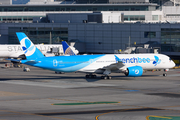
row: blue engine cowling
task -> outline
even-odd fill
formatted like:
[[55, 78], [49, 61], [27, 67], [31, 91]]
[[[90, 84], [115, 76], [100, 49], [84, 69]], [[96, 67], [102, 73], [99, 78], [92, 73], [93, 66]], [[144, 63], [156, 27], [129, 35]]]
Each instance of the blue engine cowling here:
[[124, 74], [127, 76], [134, 77], [138, 77], [142, 75], [143, 73], [143, 68], [140, 66], [132, 66], [134, 67], [129, 67], [127, 68], [127, 72]]

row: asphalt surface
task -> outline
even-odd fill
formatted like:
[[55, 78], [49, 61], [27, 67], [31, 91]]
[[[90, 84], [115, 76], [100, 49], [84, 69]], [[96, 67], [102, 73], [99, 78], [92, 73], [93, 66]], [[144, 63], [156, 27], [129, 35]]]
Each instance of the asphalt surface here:
[[4, 63], [0, 63], [0, 120], [48, 120], [96, 120], [148, 120], [150, 116], [155, 116], [159, 118], [166, 116], [180, 116], [180, 69], [171, 69], [168, 73], [167, 77], [162, 77], [163, 71], [157, 71], [153, 72], [149, 71], [143, 74], [143, 76], [135, 78], [133, 77], [126, 77], [122, 74], [118, 73], [112, 74], [112, 80], [101, 80], [99, 75], [96, 79], [86, 79], [84, 73], [74, 73], [56, 74], [52, 71], [40, 69], [34, 67], [30, 67], [31, 71], [29, 72], [23, 72], [23, 68], [4, 68]]

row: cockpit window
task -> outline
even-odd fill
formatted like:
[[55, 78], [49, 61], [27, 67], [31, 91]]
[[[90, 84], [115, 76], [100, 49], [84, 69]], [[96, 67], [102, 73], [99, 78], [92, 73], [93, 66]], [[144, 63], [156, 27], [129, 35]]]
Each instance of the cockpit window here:
[[169, 57], [170, 62], [171, 60], [171, 58]]

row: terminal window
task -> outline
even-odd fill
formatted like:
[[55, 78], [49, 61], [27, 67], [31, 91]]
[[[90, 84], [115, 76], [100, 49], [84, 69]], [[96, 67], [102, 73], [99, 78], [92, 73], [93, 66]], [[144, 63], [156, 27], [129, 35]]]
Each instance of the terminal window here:
[[161, 51], [164, 52], [180, 52], [180, 29], [178, 28], [162, 28], [161, 31]]
[[158, 20], [158, 15], [152, 15], [152, 20]]
[[144, 38], [155, 38], [156, 36], [156, 32], [144, 32]]
[[141, 21], [144, 21], [145, 19], [145, 15], [124, 15], [124, 21], [139, 21], [137, 20]]

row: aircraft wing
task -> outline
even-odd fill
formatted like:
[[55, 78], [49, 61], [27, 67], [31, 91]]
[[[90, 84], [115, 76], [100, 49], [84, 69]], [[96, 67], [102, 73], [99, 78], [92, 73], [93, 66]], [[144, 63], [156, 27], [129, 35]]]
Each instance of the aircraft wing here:
[[119, 73], [119, 69], [121, 71], [125, 71], [126, 69], [126, 67], [124, 63], [115, 55], [115, 57], [116, 63], [111, 64], [102, 68], [103, 70], [104, 68], [104, 70], [103, 74], [107, 75], [111, 73], [113, 71], [118, 71]]
[[103, 69], [114, 71], [115, 70], [119, 70], [123, 68], [124, 66], [125, 68], [125, 64], [121, 61], [116, 62], [118, 63], [114, 63], [108, 66], [105, 66]]

